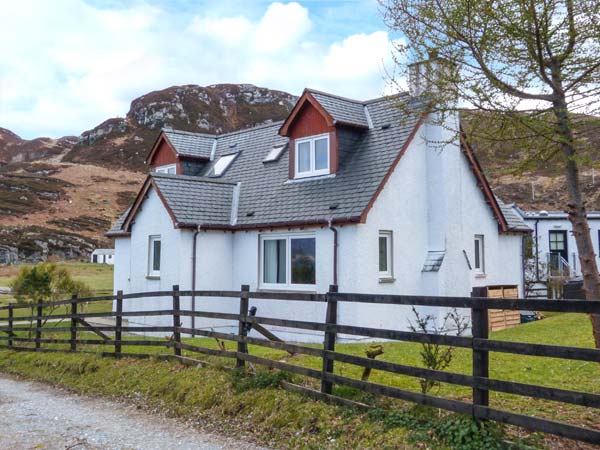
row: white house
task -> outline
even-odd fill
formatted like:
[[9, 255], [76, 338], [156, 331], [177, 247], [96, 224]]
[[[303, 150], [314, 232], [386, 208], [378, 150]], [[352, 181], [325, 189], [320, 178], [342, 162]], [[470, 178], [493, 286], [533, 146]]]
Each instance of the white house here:
[[[516, 212], [495, 197], [468, 143], [448, 130], [457, 124], [438, 125], [409, 94], [358, 102], [307, 88], [285, 121], [218, 136], [177, 131], [162, 131], [146, 159], [151, 170], [133, 204], [107, 234], [115, 238], [114, 288], [129, 292], [168, 290], [176, 283], [183, 290], [239, 290], [242, 283], [260, 291], [295, 291], [324, 293], [332, 283], [338, 285], [340, 292], [457, 296], [468, 296], [475, 286], [512, 286], [523, 292], [522, 265], [523, 236], [530, 231]], [[338, 322], [353, 325], [405, 329], [413, 314], [408, 306], [341, 304]], [[325, 320], [324, 305], [263, 300], [250, 302], [258, 308], [258, 315], [303, 320]], [[239, 300], [183, 299], [182, 308], [239, 312]], [[212, 319], [195, 319], [196, 327], [232, 328], [232, 324]], [[126, 308], [142, 310], [162, 302], [151, 299], [124, 304]], [[171, 325], [171, 317], [140, 317], [138, 323]], [[320, 341], [319, 335], [289, 335], [279, 329], [285, 339]], [[396, 107], [401, 100], [412, 105], [409, 113]], [[169, 310], [171, 298], [165, 298], [162, 306]], [[439, 143], [448, 141], [441, 150]]]
[[[528, 226], [533, 230], [532, 241], [532, 253], [534, 261], [535, 273], [538, 280], [545, 280], [550, 270], [566, 278], [574, 278], [582, 276], [577, 246], [572, 231], [572, 225], [566, 212], [556, 211], [525, 211], [513, 205], [515, 212], [519, 214]], [[593, 246], [596, 250], [597, 263], [600, 264], [600, 212], [594, 211], [587, 214]]]
[[115, 253], [115, 249], [95, 249], [92, 253], [90, 257], [90, 262], [94, 263], [114, 265]]

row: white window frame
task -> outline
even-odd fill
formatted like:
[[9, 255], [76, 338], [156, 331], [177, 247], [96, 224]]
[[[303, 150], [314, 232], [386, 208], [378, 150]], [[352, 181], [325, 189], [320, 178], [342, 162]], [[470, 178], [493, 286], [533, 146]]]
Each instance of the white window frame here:
[[[289, 290], [314, 291], [316, 290], [318, 270], [317, 269], [317, 241], [315, 233], [295, 233], [291, 234], [260, 234], [259, 239], [259, 288], [267, 290]], [[315, 240], [315, 284], [293, 284], [291, 281], [292, 277], [291, 264], [291, 240], [296, 239], [301, 239], [304, 238], [311, 238]], [[286, 240], [286, 283], [264, 283], [264, 242], [269, 240]]]
[[[330, 158], [330, 138], [329, 133], [322, 134], [295, 140], [294, 165], [295, 163], [294, 170], [295, 178], [304, 178], [330, 174], [331, 163]], [[315, 146], [315, 140], [326, 139], [327, 141], [327, 167], [324, 169], [315, 170], [316, 151]], [[310, 170], [305, 172], [298, 172], [298, 161], [299, 150], [298, 152], [299, 144], [310, 142]]]
[[393, 232], [390, 230], [380, 230], [378, 235], [377, 248], [378, 251], [377, 256], [377, 264], [379, 269], [379, 238], [386, 238], [387, 271], [379, 271], [379, 280], [389, 280], [393, 279]]
[[[160, 278], [160, 268], [162, 265], [162, 258], [163, 252], [161, 236], [159, 235], [150, 235], [148, 238], [148, 264], [147, 271], [148, 277], [156, 278]], [[161, 246], [159, 265], [159, 270], [153, 270], [154, 254], [154, 242], [159, 241]]]
[[[171, 174], [177, 174], [177, 164], [175, 163], [173, 164], [165, 165], [156, 167], [155, 170], [156, 173]], [[172, 172], [169, 171], [172, 170]]]
[[[473, 269], [475, 273], [481, 275], [485, 274], [485, 239], [483, 234], [477, 234], [474, 236], [473, 247], [474, 254], [473, 265]], [[475, 241], [479, 243], [478, 248], [479, 246], [479, 255], [476, 254]], [[479, 259], [480, 267], [477, 267], [477, 259]]]

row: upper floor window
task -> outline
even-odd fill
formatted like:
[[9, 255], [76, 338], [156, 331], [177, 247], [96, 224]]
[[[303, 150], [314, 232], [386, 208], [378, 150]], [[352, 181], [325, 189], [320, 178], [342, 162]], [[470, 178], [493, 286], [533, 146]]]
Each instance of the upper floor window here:
[[329, 137], [328, 133], [323, 135], [313, 136], [307, 138], [297, 139], [295, 142], [295, 178], [318, 176], [319, 175], [325, 175], [330, 173]]
[[176, 164], [171, 164], [167, 165], [156, 167], [155, 172], [158, 173], [172, 174], [176, 174], [177, 170], [177, 168]]

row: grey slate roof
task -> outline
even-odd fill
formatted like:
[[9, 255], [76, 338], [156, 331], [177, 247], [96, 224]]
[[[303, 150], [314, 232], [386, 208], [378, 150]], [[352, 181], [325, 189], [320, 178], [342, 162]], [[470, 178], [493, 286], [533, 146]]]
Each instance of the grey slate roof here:
[[209, 159], [216, 136], [206, 134], [164, 129], [163, 132], [177, 153], [183, 156]]
[[[149, 176], [172, 210], [178, 224], [187, 226], [232, 227], [232, 208], [237, 203], [234, 222], [237, 228], [290, 224], [308, 224], [351, 221], [358, 221], [376, 193], [384, 178], [414, 129], [423, 109], [418, 103], [411, 104], [412, 113], [397, 107], [398, 102], [407, 99], [407, 94], [389, 98], [382, 98], [361, 103], [311, 91], [317, 100], [343, 123], [353, 119], [354, 123], [366, 126], [365, 106], [372, 121], [372, 128], [338, 127], [339, 167], [335, 175], [289, 181], [289, 145], [285, 148], [278, 160], [267, 163], [262, 162], [274, 145], [286, 144], [289, 139], [278, 134], [283, 121], [217, 136], [215, 160], [207, 164], [204, 175], [208, 174], [221, 156], [237, 152], [238, 156], [221, 177], [213, 178], [158, 174], [153, 173]], [[526, 225], [510, 208], [499, 201], [504, 215], [515, 230], [527, 229]], [[121, 218], [109, 234], [120, 234], [123, 222]], [[232, 201], [239, 182], [239, 202]], [[195, 138], [193, 133], [184, 133], [185, 136]], [[201, 135], [199, 142], [207, 138]]]
[[506, 204], [497, 196], [495, 196], [502, 213], [506, 220], [508, 225], [509, 231], [531, 231], [531, 228], [527, 225], [523, 219], [515, 210], [511, 205]]
[[207, 178], [151, 173], [150, 176], [165, 200], [179, 225], [218, 224], [226, 224], [230, 223], [233, 192], [235, 184]]
[[355, 100], [347, 99], [338, 96], [310, 89], [306, 89], [332, 117], [336, 122], [368, 128], [369, 126], [363, 103]]
[[117, 236], [125, 234], [128, 234], [123, 231], [123, 226], [127, 216], [131, 210], [131, 206], [116, 220], [118, 221], [114, 222], [112, 226], [106, 234], [108, 236]]

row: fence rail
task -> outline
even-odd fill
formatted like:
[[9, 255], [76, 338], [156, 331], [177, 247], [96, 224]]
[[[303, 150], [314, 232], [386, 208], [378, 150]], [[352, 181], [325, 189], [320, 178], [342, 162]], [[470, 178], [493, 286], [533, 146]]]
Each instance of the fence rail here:
[[[171, 291], [162, 291], [124, 294], [120, 291], [115, 295], [81, 298], [30, 305], [13, 304], [0, 307], [0, 311], [7, 310], [6, 317], [0, 318], [0, 347], [20, 351], [78, 351], [83, 346], [113, 347], [113, 352], [103, 351], [102, 355], [146, 357], [153, 355], [141, 353], [123, 353], [123, 347], [159, 347], [173, 350], [171, 355], [159, 355], [162, 359], [175, 358], [183, 361], [182, 351], [235, 359], [236, 367], [243, 367], [248, 362], [313, 378], [321, 382], [321, 392], [294, 385], [294, 390], [303, 390], [310, 396], [349, 402], [332, 394], [334, 385], [342, 385], [372, 393], [470, 415], [479, 420], [492, 420], [591, 443], [600, 443], [600, 430], [525, 415], [490, 407], [489, 392], [493, 391], [600, 409], [600, 394], [582, 392], [489, 378], [490, 352], [600, 362], [600, 350], [553, 345], [500, 341], [489, 338], [488, 309], [545, 311], [600, 314], [600, 303], [583, 300], [543, 300], [486, 298], [485, 289], [474, 289], [471, 297], [444, 297], [339, 293], [336, 286], [331, 286], [327, 294], [252, 292], [246, 284], [238, 291], [181, 291], [175, 285]], [[433, 334], [338, 324], [338, 304], [343, 302], [377, 304], [452, 307], [470, 309], [472, 321], [472, 337]], [[398, 341], [441, 344], [470, 349], [472, 353], [472, 373], [468, 375], [430, 369], [336, 352], [336, 340], [340, 334]], [[335, 362], [472, 388], [472, 401], [451, 399], [352, 378], [334, 373]], [[320, 302], [326, 305], [326, 315], [322, 322], [257, 316], [249, 307], [250, 301], [254, 300]], [[240, 313], [230, 313], [181, 309], [181, 297], [238, 298]], [[249, 344], [320, 358], [322, 362], [320, 370], [249, 354]], [[325, 337], [322, 348], [280, 341], [262, 325], [278, 326], [294, 330], [321, 331]], [[181, 326], [183, 317], [201, 317], [237, 322], [237, 334]], [[124, 312], [124, 302], [160, 297], [172, 297], [172, 308]], [[236, 342], [236, 350], [213, 349], [182, 341], [182, 335], [207, 337]], [[137, 316], [172, 316], [172, 326], [131, 326], [123, 323], [123, 318]], [[107, 300], [114, 301], [113, 311], [86, 313], [83, 304]], [[170, 334], [169, 340], [153, 338], [135, 339], [123, 337], [123, 333], [159, 333]], [[87, 319], [112, 318], [116, 325], [90, 324]], [[47, 321], [70, 320], [70, 326], [48, 326]], [[67, 332], [68, 338], [43, 337], [47, 333]], [[99, 336], [91, 340], [78, 337], [79, 332], [88, 332]], [[247, 335], [253, 328], [269, 338], [263, 339]], [[54, 314], [59, 307], [65, 307], [68, 313]], [[68, 345], [68, 348], [48, 348], [47, 345]]]

